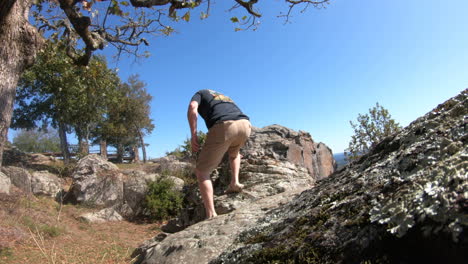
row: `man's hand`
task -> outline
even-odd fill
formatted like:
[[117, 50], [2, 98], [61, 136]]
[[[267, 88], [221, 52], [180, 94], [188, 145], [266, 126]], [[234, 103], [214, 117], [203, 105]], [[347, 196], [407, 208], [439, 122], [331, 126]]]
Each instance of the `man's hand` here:
[[191, 144], [192, 152], [193, 154], [198, 152], [200, 147], [199, 144], [198, 137], [199, 136], [195, 135], [191, 137]]

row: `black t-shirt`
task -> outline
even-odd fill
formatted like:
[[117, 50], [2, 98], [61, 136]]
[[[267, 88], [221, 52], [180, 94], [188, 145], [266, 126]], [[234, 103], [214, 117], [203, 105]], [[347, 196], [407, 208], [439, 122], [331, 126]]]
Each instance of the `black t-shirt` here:
[[195, 101], [199, 104], [198, 108], [198, 112], [203, 118], [208, 129], [218, 122], [222, 121], [246, 119], [249, 120], [248, 116], [242, 113], [242, 112], [235, 104], [232, 99], [215, 91], [211, 90], [200, 90], [192, 97], [191, 101]]

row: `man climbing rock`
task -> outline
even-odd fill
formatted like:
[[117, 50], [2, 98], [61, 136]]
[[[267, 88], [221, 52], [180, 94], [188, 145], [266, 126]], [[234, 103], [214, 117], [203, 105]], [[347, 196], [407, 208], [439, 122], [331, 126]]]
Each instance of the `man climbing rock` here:
[[226, 152], [228, 152], [231, 171], [231, 180], [226, 192], [241, 192], [243, 186], [239, 182], [239, 174], [241, 157], [239, 151], [250, 135], [251, 127], [248, 116], [244, 114], [230, 98], [215, 91], [209, 90], [200, 90], [193, 96], [189, 105], [187, 115], [191, 133], [191, 144], [193, 152], [197, 152], [201, 149], [198, 142], [197, 129], [197, 118], [199, 113], [202, 116], [208, 129], [207, 137], [204, 145], [198, 158], [195, 171], [198, 181], [206, 213], [206, 218], [210, 219], [217, 216], [214, 206], [213, 193], [213, 186], [210, 177], [211, 172], [218, 166]]

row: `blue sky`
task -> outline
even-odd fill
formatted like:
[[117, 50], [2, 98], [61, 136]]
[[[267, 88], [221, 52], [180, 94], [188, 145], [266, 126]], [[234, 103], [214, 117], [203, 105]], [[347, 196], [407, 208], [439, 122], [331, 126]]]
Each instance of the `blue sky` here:
[[[139, 74], [153, 98], [151, 108], [156, 130], [145, 138], [150, 145], [147, 150], [150, 157], [164, 156], [166, 151], [173, 150], [190, 135], [185, 113], [190, 99], [198, 89], [213, 89], [230, 96], [251, 119], [252, 124], [257, 127], [278, 124], [297, 130], [308, 131], [316, 142], [323, 142], [336, 153], [343, 152], [347, 145], [353, 132], [348, 121], [356, 119], [359, 113], [364, 114], [378, 102], [389, 111], [393, 118], [404, 127], [439, 104], [468, 87], [468, 0], [441, 1], [437, 0], [389, 1], [361, 0], [333, 0], [326, 9], [309, 9], [304, 13], [294, 12], [288, 24], [276, 15], [288, 9], [282, 0], [259, 2], [271, 3], [257, 6], [263, 15], [257, 31], [234, 32], [235, 25], [228, 19], [234, 15], [243, 16], [241, 10], [228, 13], [228, 9], [234, 1], [214, 1], [210, 18], [201, 21], [194, 13], [190, 22], [181, 21], [174, 26], [178, 32], [169, 37], [151, 38], [151, 57], [135, 63], [132, 58], [124, 58], [110, 66], [119, 68], [119, 74], [124, 81], [130, 74]], [[206, 132], [203, 121], [199, 119], [198, 128]], [[112, 50], [106, 50], [104, 54], [111, 54]]]
[[[270, 5], [258, 5], [262, 13], [261, 23], [257, 31], [234, 32], [235, 25], [228, 19], [235, 15], [241, 16], [238, 12], [228, 13], [230, 1], [215, 1], [210, 18], [202, 20], [193, 17], [189, 24], [183, 21], [174, 25], [178, 33], [169, 37], [153, 39], [149, 50], [153, 56], [133, 64], [133, 59], [123, 59], [117, 64], [121, 78], [125, 80], [130, 74], [138, 73], [147, 84], [148, 91], [153, 95], [152, 114], [156, 128], [147, 138], [149, 157], [159, 157], [181, 144], [190, 134], [186, 118], [187, 105], [193, 93], [200, 89], [214, 89], [230, 96], [251, 119], [253, 125], [257, 127], [278, 124], [297, 130], [308, 131], [316, 142], [324, 142], [336, 153], [344, 151], [353, 132], [349, 124], [350, 120], [356, 120], [358, 113], [365, 113], [378, 102], [387, 109], [395, 120], [404, 126], [431, 110], [437, 105], [468, 87], [468, 1], [461, 0], [449, 1], [425, 0], [405, 1], [401, 0], [387, 1], [364, 0], [354, 1], [335, 0], [325, 9], [308, 9], [303, 15], [296, 11], [288, 24], [276, 16], [287, 7], [280, 1], [269, 1]], [[199, 128], [206, 132], [203, 121], [199, 120]]]

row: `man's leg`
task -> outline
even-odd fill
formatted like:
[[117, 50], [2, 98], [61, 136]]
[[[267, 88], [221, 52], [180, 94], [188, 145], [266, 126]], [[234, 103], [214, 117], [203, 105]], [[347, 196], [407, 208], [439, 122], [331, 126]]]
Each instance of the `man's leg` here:
[[228, 189], [228, 191], [232, 191], [237, 192], [241, 191], [242, 187], [243, 187], [239, 182], [239, 175], [241, 159], [241, 156], [238, 152], [237, 155], [229, 158], [230, 160], [231, 176], [231, 180]]
[[198, 181], [200, 190], [204, 204], [206, 214], [206, 218], [209, 219], [217, 216], [214, 206], [213, 189], [213, 188], [209, 173], [204, 173], [200, 171], [197, 168], [196, 173], [196, 174]]

